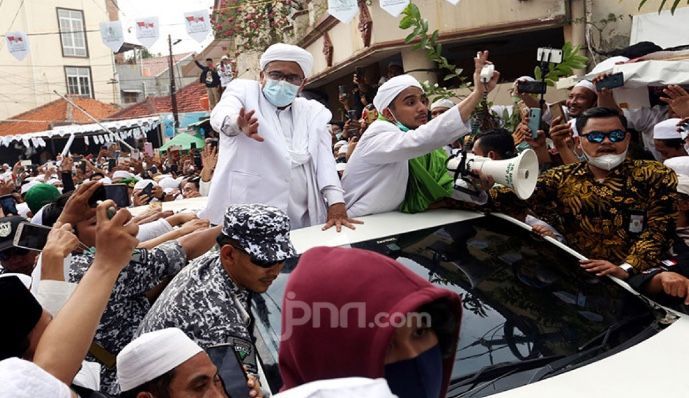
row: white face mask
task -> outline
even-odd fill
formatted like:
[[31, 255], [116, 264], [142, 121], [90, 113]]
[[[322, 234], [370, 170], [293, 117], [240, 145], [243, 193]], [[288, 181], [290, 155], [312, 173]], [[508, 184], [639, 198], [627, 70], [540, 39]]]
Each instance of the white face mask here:
[[627, 150], [622, 153], [618, 154], [608, 154], [600, 156], [593, 156], [589, 155], [586, 151], [583, 151], [585, 156], [590, 164], [598, 168], [609, 171], [615, 168], [621, 164], [626, 158]]

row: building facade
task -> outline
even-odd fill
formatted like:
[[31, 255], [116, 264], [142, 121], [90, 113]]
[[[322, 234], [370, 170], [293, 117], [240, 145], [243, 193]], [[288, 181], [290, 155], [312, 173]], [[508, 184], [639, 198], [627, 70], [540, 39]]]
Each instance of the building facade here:
[[0, 5], [0, 25], [8, 32], [20, 31], [28, 34], [30, 53], [20, 62], [10, 54], [3, 42], [0, 52], [0, 119], [5, 119], [59, 98], [54, 92], [93, 98], [105, 103], [119, 103], [119, 86], [115, 77], [115, 65], [112, 51], [103, 44], [100, 36], [99, 23], [109, 20], [105, 0], [84, 1], [80, 0], [42, 0], [38, 1], [20, 1], [5, 2]]

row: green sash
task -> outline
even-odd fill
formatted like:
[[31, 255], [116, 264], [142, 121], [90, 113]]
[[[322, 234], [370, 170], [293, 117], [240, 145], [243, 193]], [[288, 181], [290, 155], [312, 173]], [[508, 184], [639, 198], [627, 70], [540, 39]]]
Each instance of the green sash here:
[[415, 213], [427, 210], [430, 204], [442, 198], [451, 196], [453, 189], [453, 180], [447, 171], [446, 164], [448, 157], [446, 153], [443, 149], [438, 149], [428, 154], [409, 160], [409, 174], [405, 198], [400, 208], [402, 212], [409, 213]]

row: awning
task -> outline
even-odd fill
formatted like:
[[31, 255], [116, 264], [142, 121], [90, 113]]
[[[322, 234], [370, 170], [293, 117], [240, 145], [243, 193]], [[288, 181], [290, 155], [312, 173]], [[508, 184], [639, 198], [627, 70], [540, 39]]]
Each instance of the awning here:
[[[75, 134], [75, 137], [83, 137], [86, 144], [88, 145], [90, 140], [95, 143], [102, 144], [132, 137], [139, 137], [143, 136], [148, 132], [158, 127], [160, 123], [160, 118], [156, 116], [154, 117], [149, 117], [105, 122], [88, 124], [75, 124], [56, 127], [51, 130], [13, 135], [3, 136], [0, 137], [0, 145], [7, 147], [14, 142], [22, 142], [25, 146], [42, 147], [46, 146], [45, 139], [60, 138], [65, 138]], [[108, 131], [103, 130], [104, 126]]]
[[169, 141], [160, 147], [160, 151], [163, 152], [167, 151], [171, 146], [179, 147], [184, 150], [190, 149], [192, 143], [196, 143], [196, 148], [200, 149], [204, 147], [205, 143], [205, 140], [195, 135], [183, 132], [178, 134], [173, 138]]

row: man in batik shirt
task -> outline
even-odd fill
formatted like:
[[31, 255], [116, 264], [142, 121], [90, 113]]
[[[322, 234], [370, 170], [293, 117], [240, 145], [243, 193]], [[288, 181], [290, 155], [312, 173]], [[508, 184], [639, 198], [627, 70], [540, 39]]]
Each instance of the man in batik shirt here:
[[252, 294], [265, 292], [280, 272], [286, 259], [297, 255], [289, 239], [290, 224], [287, 215], [277, 208], [261, 204], [230, 205], [225, 213], [222, 231], [217, 238], [221, 250], [208, 253], [183, 270], [175, 277], [152, 307], [137, 331], [138, 335], [156, 330], [172, 327], [180, 328], [194, 341], [205, 349], [215, 345], [236, 343], [236, 339], [252, 344], [252, 319], [250, 307]]
[[588, 160], [548, 170], [539, 177], [535, 193], [526, 201], [520, 201], [508, 188], [492, 188], [490, 207], [513, 214], [523, 214], [527, 208], [562, 233], [568, 245], [590, 259], [581, 261], [582, 268], [599, 276], [610, 274], [622, 279], [659, 264], [664, 253], [670, 246], [669, 231], [674, 231], [675, 206], [672, 194], [676, 190], [677, 178], [674, 172], [658, 162], [626, 159], [630, 139], [625, 118], [615, 110], [607, 108], [591, 108], [577, 118], [577, 128], [580, 133], [579, 144]]

